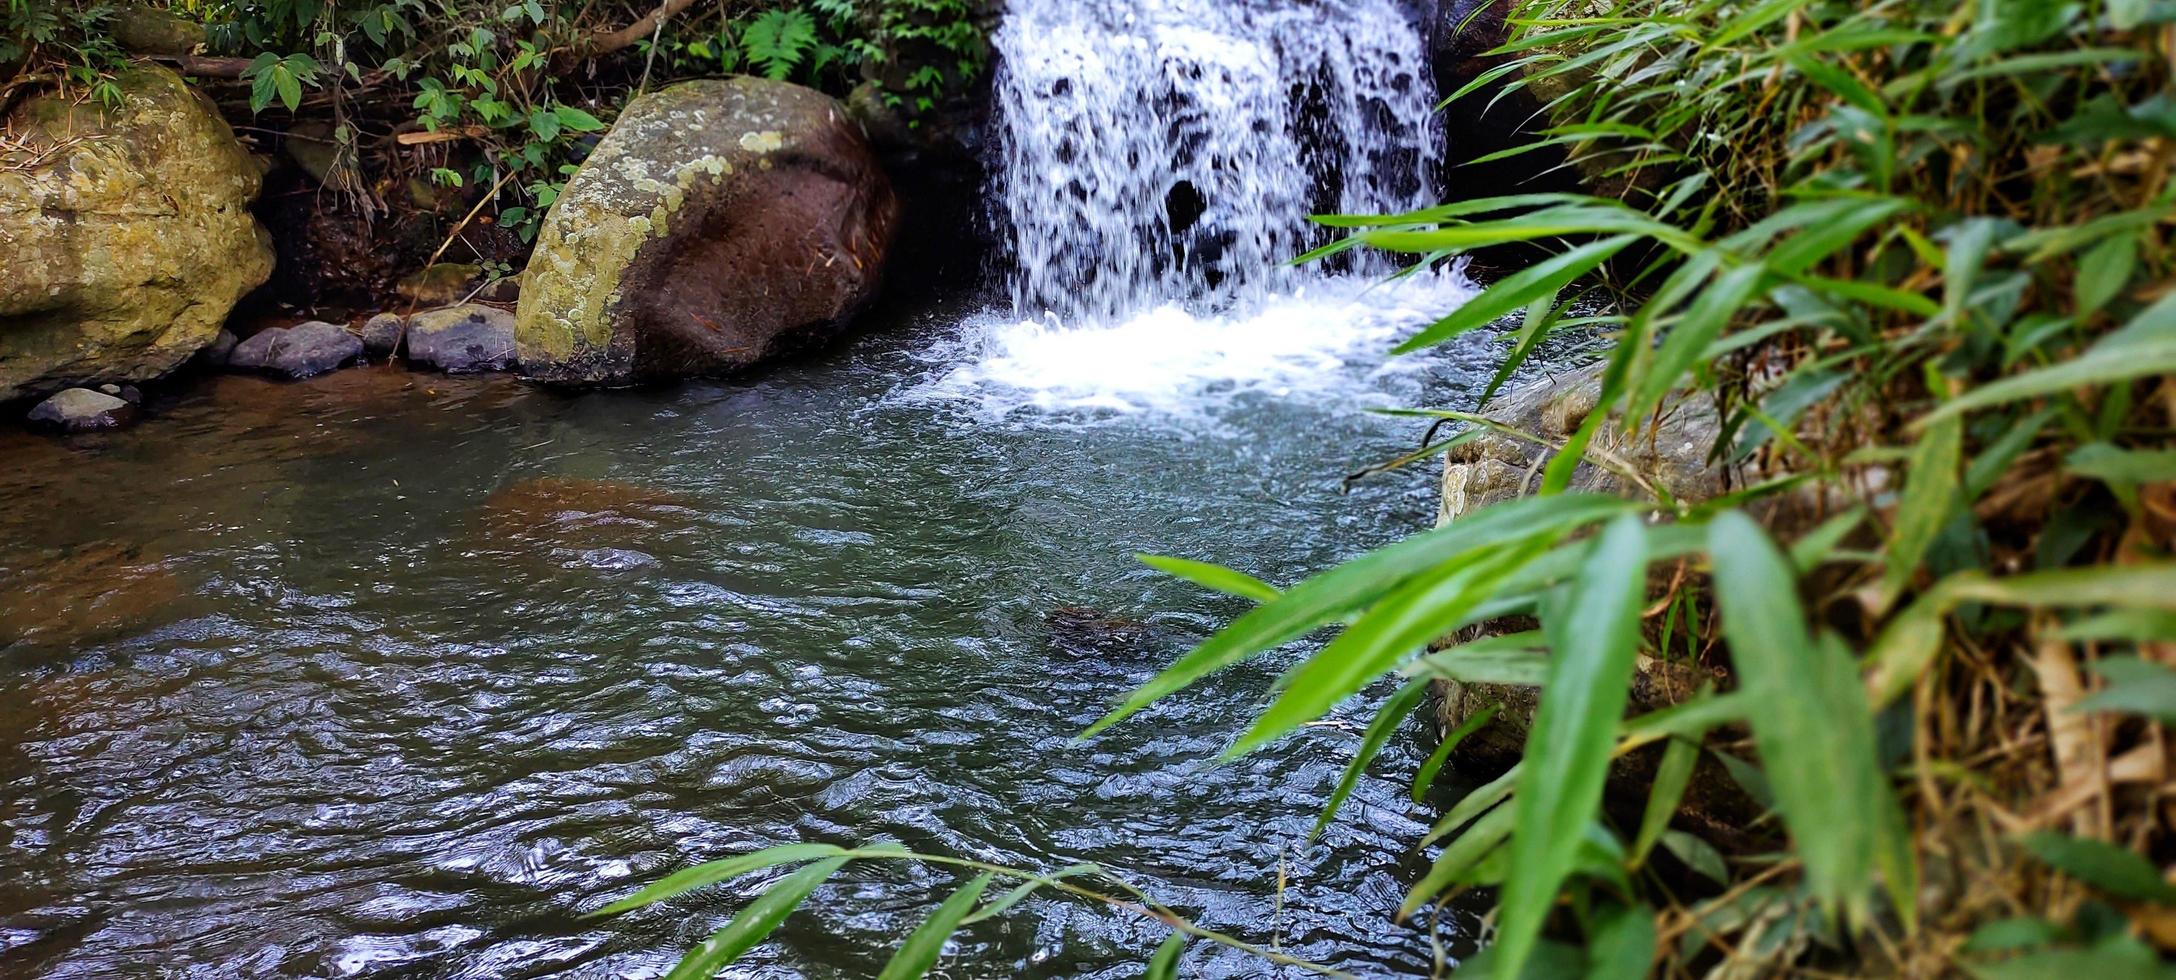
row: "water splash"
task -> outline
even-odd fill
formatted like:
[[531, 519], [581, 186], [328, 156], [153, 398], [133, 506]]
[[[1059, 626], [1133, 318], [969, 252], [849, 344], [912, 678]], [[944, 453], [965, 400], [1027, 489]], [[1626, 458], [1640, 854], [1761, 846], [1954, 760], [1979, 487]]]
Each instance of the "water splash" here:
[[969, 320], [957, 340], [929, 352], [930, 359], [951, 366], [911, 389], [905, 401], [941, 401], [967, 405], [980, 420], [995, 421], [1027, 414], [1099, 418], [1119, 415], [1210, 416], [1248, 404], [1250, 394], [1358, 406], [1396, 403], [1419, 395], [1413, 380], [1437, 368], [1433, 359], [1384, 359], [1385, 352], [1419, 325], [1429, 322], [1473, 295], [1475, 286], [1455, 267], [1387, 281], [1356, 275], [1324, 277], [1207, 314], [1170, 302], [1094, 328], [1071, 325], [1053, 315], [1027, 320], [993, 313]]
[[[1016, 264], [1011, 288], [1014, 318], [1039, 319], [1048, 312], [1069, 323], [1115, 324], [1169, 305], [1197, 314], [1298, 289], [1319, 272], [1283, 265], [1325, 237], [1305, 219], [1314, 212], [1388, 213], [1425, 204], [1440, 149], [1420, 37], [1392, 0], [1140, 0], [1102, 4], [1071, 0], [1014, 0], [993, 40], [1001, 59], [996, 83], [1002, 151], [995, 200]], [[1344, 256], [1342, 270], [1378, 276], [1391, 270], [1383, 257]]]

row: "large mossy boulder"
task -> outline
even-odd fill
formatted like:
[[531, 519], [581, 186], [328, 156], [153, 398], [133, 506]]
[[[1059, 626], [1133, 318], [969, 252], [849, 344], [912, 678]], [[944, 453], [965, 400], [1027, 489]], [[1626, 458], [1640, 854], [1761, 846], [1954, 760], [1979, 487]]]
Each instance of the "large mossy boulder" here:
[[558, 199], [543, 227], [524, 280], [517, 317], [518, 353], [524, 370], [541, 380], [579, 384], [625, 384], [728, 373], [835, 336], [875, 294], [898, 213], [898, 201], [863, 136], [838, 103], [820, 93], [788, 83], [741, 77], [681, 83], [632, 101]]
[[247, 207], [259, 188], [261, 172], [215, 109], [171, 71], [147, 66], [124, 72], [117, 80], [127, 99], [110, 111], [56, 93], [27, 98], [5, 120], [12, 139], [0, 144], [0, 366], [0, 401], [88, 382], [147, 380], [166, 374], [213, 341], [239, 297], [268, 278], [274, 262], [268, 239]]

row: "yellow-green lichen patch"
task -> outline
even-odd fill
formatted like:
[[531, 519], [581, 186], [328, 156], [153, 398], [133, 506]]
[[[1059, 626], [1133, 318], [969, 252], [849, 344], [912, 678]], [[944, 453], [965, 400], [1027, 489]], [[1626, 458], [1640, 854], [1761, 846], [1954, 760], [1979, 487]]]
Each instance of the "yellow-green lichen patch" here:
[[246, 207], [259, 186], [260, 172], [217, 113], [169, 70], [141, 66], [116, 76], [127, 97], [112, 112], [51, 94], [25, 100], [7, 122], [28, 144], [58, 149], [0, 178], [0, 372], [0, 399], [77, 382], [152, 379], [172, 369], [215, 336], [236, 299], [268, 277], [273, 263], [269, 243]]

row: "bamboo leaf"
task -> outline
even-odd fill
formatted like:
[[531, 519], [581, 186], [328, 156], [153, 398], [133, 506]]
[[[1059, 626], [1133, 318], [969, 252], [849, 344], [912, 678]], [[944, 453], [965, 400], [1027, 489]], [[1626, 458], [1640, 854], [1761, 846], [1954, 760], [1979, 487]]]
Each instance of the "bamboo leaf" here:
[[1144, 976], [1144, 980], [1177, 980], [1179, 965], [1185, 948], [1187, 935], [1175, 931], [1160, 945], [1152, 957]]
[[2149, 716], [2169, 725], [2176, 725], [2176, 670], [2162, 664], [2134, 657], [2120, 657], [2101, 660], [2093, 669], [2107, 681], [2107, 687], [2079, 701], [2074, 710], [2084, 712], [2114, 712]]
[[1579, 838], [1598, 813], [1615, 734], [1625, 712], [1639, 637], [1640, 609], [1645, 592], [1646, 552], [1642, 519], [1628, 514], [1610, 523], [1571, 587], [1560, 631], [1556, 629], [1547, 684], [1528, 739], [1524, 772], [1516, 791], [1520, 814], [1511, 843], [1509, 872], [1499, 905], [1498, 962], [1506, 973], [1516, 977], [1530, 956], [1544, 920], [1578, 857], [1565, 843]]
[[1634, 235], [1619, 235], [1584, 245], [1525, 268], [1498, 281], [1431, 326], [1396, 347], [1393, 354], [1404, 354], [1440, 344], [1494, 321], [1560, 290], [1573, 280], [1589, 272], [1636, 240]]
[[1418, 771], [1412, 784], [1411, 797], [1415, 803], [1420, 803], [1427, 788], [1432, 785], [1452, 752], [1467, 738], [1487, 725], [1501, 710], [1501, 704], [1492, 704], [1481, 710], [1470, 715], [1443, 738]]
[[1432, 864], [1427, 874], [1409, 891], [1398, 912], [1401, 919], [1472, 872], [1486, 856], [1508, 837], [1519, 808], [1515, 800], [1488, 811], [1449, 843]]
[[1087, 738], [1212, 672], [1284, 643], [1361, 608], [1414, 575], [1465, 553], [1539, 532], [1567, 531], [1630, 508], [1626, 501], [1602, 495], [1566, 494], [1547, 498], [1527, 498], [1487, 507], [1452, 523], [1373, 551], [1305, 580], [1257, 607], [1209, 638], [1131, 695], [1081, 735]]
[[1648, 414], [1697, 362], [1705, 350], [1756, 295], [1767, 277], [1767, 269], [1757, 264], [1747, 264], [1726, 270], [1696, 298], [1677, 325], [1666, 334], [1643, 375], [1636, 383], [1627, 412], [1628, 418], [1641, 418]]
[[2037, 832], [2025, 836], [2021, 842], [2033, 855], [2054, 868], [2104, 891], [2120, 897], [2176, 906], [2176, 887], [2165, 880], [2151, 862], [2134, 852], [2105, 841], [2075, 837], [2053, 832]]
[[795, 872], [770, 888], [733, 918], [728, 924], [688, 953], [667, 976], [666, 980], [707, 980], [761, 942], [821, 884], [852, 858], [839, 856], [819, 861]]
[[1235, 758], [1317, 718], [1416, 651], [1461, 625], [1507, 576], [1548, 549], [1555, 536], [1544, 533], [1466, 562], [1450, 563], [1428, 574], [1417, 576], [1371, 608], [1328, 645], [1297, 668], [1279, 696], [1224, 755]]
[[1630, 856], [1630, 864], [1635, 868], [1642, 864], [1675, 815], [1700, 754], [1700, 738], [1670, 738], [1664, 749]]
[[1986, 407], [2083, 388], [2108, 385], [2137, 378], [2176, 373], [2176, 338], [2147, 339], [2111, 347], [2107, 342], [2118, 335], [2110, 334], [2096, 347], [2080, 357], [1979, 386], [1947, 402], [1913, 424], [1916, 429], [1930, 427], [1955, 416]]
[[1598, 916], [1598, 922], [1592, 933], [1585, 980], [1640, 980], [1648, 976], [1657, 950], [1657, 934], [1654, 911], [1644, 906], [1628, 908], [1617, 906]]
[[[1865, 694], [1849, 654], [1832, 644], [1818, 643], [1808, 633], [1789, 561], [1752, 520], [1739, 512], [1725, 512], [1709, 525], [1715, 588], [1725, 636], [1745, 690], [1762, 706], [1749, 717], [1756, 743], [1780, 810], [1805, 865], [1810, 892], [1823, 906], [1846, 908], [1856, 920], [1863, 918], [1876, 855], [1887, 852], [1887, 836], [1899, 829], [1901, 817], [1880, 764]], [[1890, 887], [1910, 893], [1904, 882], [1892, 881]]]
[[1179, 558], [1142, 554], [1137, 554], [1135, 558], [1148, 566], [1214, 591], [1262, 602], [1276, 598], [1279, 590], [1257, 578], [1219, 565]]
[[1362, 743], [1346, 768], [1309, 835], [1310, 840], [1318, 837], [1335, 816], [1355, 787], [1359, 778], [1425, 693], [1429, 682], [1425, 679], [1414, 679], [1401, 686], [1378, 712], [1363, 737]]
[[961, 921], [960, 926], [969, 925], [992, 918], [1008, 910], [1038, 890], [1065, 878], [1102, 873], [1102, 866], [1091, 863], [1076, 863], [1051, 874], [1038, 876], [1020, 884], [985, 905]]
[[611, 903], [591, 913], [589, 917], [611, 916], [666, 900], [692, 890], [718, 883], [756, 871], [785, 864], [794, 864], [847, 853], [845, 849], [828, 844], [799, 843], [770, 847], [748, 854], [702, 864], [676, 872], [623, 899]]
[[878, 980], [918, 980], [926, 975], [942, 953], [943, 947], [993, 879], [992, 872], [983, 872], [949, 897], [912, 933], [879, 974]]
[[1887, 566], [1883, 585], [1884, 605], [1908, 585], [1933, 541], [1958, 504], [1959, 471], [1962, 455], [1962, 419], [1954, 417], [1931, 427], [1913, 449], [1891, 539], [1887, 551]]

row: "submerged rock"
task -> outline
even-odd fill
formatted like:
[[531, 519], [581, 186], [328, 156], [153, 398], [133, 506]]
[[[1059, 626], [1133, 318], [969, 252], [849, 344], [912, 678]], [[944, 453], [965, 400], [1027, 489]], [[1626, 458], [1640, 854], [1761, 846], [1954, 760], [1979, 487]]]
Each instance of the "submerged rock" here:
[[516, 325], [523, 369], [544, 380], [588, 384], [619, 384], [730, 372], [839, 334], [875, 293], [900, 206], [878, 162], [838, 103], [812, 90], [779, 81], [739, 77], [681, 83], [632, 101], [561, 195], [546, 220], [524, 277]]
[[145, 554], [140, 546], [101, 542], [61, 551], [12, 556], [0, 564], [0, 589], [10, 600], [0, 604], [0, 648], [21, 641], [66, 649], [139, 628], [163, 615], [191, 591], [158, 556]]
[[514, 316], [502, 310], [486, 306], [469, 304], [415, 314], [407, 322], [408, 357], [410, 361], [453, 373], [506, 370], [513, 366], [516, 336]]
[[261, 182], [258, 168], [217, 111], [169, 70], [144, 65], [116, 75], [126, 100], [113, 111], [57, 93], [30, 96], [1, 122], [16, 136], [0, 152], [0, 328], [0, 401], [58, 389], [70, 384], [146, 380], [164, 375], [213, 342], [236, 300], [269, 277], [273, 260], [268, 238], [248, 210]]
[[82, 388], [70, 388], [53, 395], [33, 408], [28, 416], [29, 421], [38, 426], [72, 432], [119, 428], [135, 420], [137, 413], [136, 405], [116, 395]]
[[308, 378], [334, 370], [359, 358], [364, 350], [362, 340], [342, 326], [322, 321], [312, 321], [286, 328], [268, 328], [240, 342], [228, 360], [231, 367], [266, 371], [297, 379]]

